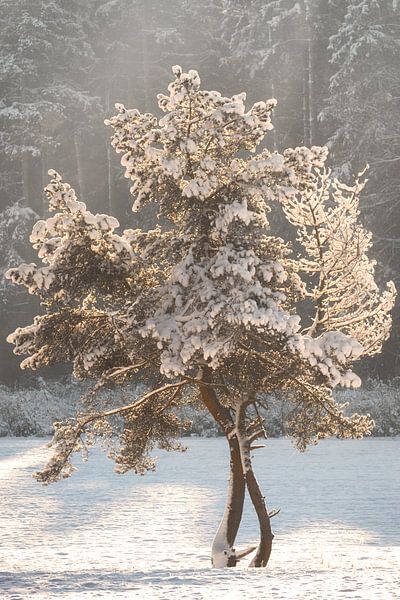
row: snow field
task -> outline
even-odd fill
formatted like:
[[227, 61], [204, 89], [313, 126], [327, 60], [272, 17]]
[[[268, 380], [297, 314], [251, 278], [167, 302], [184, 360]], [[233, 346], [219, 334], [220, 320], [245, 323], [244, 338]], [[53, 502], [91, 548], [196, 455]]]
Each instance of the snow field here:
[[[276, 439], [267, 442], [267, 448], [255, 452], [255, 467], [270, 508], [281, 506], [282, 513], [274, 519], [275, 540], [271, 562], [267, 570], [247, 569], [248, 559], [238, 569], [212, 570], [209, 559], [212, 539], [224, 509], [228, 452], [223, 439], [185, 439], [189, 449], [184, 455], [160, 453], [157, 472], [142, 477], [114, 474], [112, 464], [99, 450], [69, 479], [44, 489], [30, 475], [43, 463], [48, 451], [40, 439], [2, 438], [0, 442], [1, 519], [0, 524], [0, 597], [5, 600], [96, 599], [222, 599], [335, 600], [339, 598], [386, 600], [400, 598], [400, 438], [370, 439], [359, 441], [328, 440], [302, 454], [295, 451], [288, 440]], [[247, 504], [237, 548], [257, 540], [257, 526], [254, 514]]]

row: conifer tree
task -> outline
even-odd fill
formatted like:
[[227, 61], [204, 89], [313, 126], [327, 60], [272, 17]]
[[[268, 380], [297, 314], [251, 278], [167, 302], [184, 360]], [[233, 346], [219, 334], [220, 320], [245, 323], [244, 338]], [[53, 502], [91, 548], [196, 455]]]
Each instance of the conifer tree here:
[[317, 116], [325, 104], [331, 71], [328, 48], [329, 38], [337, 29], [341, 22], [344, 9], [341, 5], [330, 1], [320, 0], [226, 0], [222, 29], [228, 47], [226, 61], [242, 85], [249, 87], [256, 96], [268, 93], [279, 98], [279, 105], [274, 116], [275, 123], [283, 123], [282, 129], [273, 133], [273, 140], [268, 140], [270, 147], [301, 144], [308, 145], [318, 143], [323, 133], [321, 123]]
[[[0, 331], [10, 330], [23, 320], [28, 323], [29, 315], [35, 314], [38, 308], [36, 299], [28, 299], [23, 290], [17, 288], [4, 277], [9, 268], [23, 261], [32, 258], [32, 250], [27, 243], [31, 229], [38, 216], [34, 211], [18, 202], [16, 202], [0, 212]], [[0, 351], [2, 358], [0, 365], [0, 380], [7, 383], [13, 382], [20, 373], [18, 361], [10, 352], [5, 340], [5, 336], [1, 336], [0, 343]]]
[[93, 56], [85, 30], [88, 26], [78, 0], [67, 3], [50, 0], [40, 0], [33, 2], [26, 0], [4, 0], [0, 6], [1, 29], [0, 36], [1, 45], [0, 70], [2, 76], [0, 110], [1, 163], [16, 176], [17, 181], [23, 181], [23, 188], [14, 199], [19, 200], [23, 197], [26, 204], [40, 214], [42, 207], [39, 191], [42, 187], [42, 168], [47, 162], [46, 154], [58, 147], [61, 137], [65, 143], [71, 132], [76, 134], [83, 124], [88, 127], [87, 111], [98, 108], [97, 101], [86, 90], [87, 69]]
[[[398, 2], [355, 0], [350, 0], [341, 25], [330, 39], [329, 52], [333, 70], [325, 106], [321, 112], [320, 118], [331, 126], [332, 133], [330, 143], [336, 173], [349, 182], [357, 171], [369, 164], [368, 181], [363, 197], [362, 213], [367, 224], [374, 224], [376, 238], [375, 255], [378, 260], [382, 278], [389, 277], [398, 280], [399, 250], [399, 168], [400, 76], [399, 72], [400, 48], [399, 44], [400, 6]], [[387, 348], [384, 363], [380, 368], [380, 373], [387, 374], [399, 363], [398, 346], [398, 322], [393, 328], [395, 334]]]
[[[9, 338], [18, 354], [28, 355], [21, 366], [35, 369], [54, 363], [72, 361], [76, 377], [98, 380], [86, 398], [84, 410], [68, 421], [55, 424], [54, 455], [36, 478], [46, 484], [72, 473], [71, 453], [86, 449], [97, 437], [108, 439], [117, 470], [141, 473], [153, 468], [152, 448], [180, 449], [176, 439], [184, 426], [177, 410], [181, 404], [201, 402], [222, 429], [230, 449], [230, 477], [226, 508], [211, 550], [214, 567], [230, 566], [255, 549], [251, 565], [260, 568], [268, 563], [272, 546], [271, 517], [253, 471], [251, 454], [265, 434], [263, 420], [258, 410], [267, 395], [276, 393], [289, 406], [287, 427], [300, 450], [326, 436], [360, 437], [372, 430], [369, 416], [347, 415], [331, 396], [334, 386], [358, 386], [360, 381], [351, 366], [362, 354], [378, 352], [390, 329], [390, 312], [395, 294], [392, 284], [382, 294], [374, 282], [374, 263], [367, 257], [371, 235], [357, 222], [359, 183], [350, 188], [335, 181], [324, 167], [328, 151], [322, 147], [287, 149], [281, 153], [256, 149], [272, 128], [271, 116], [276, 100], [261, 101], [246, 109], [244, 93], [229, 97], [201, 89], [197, 71], [184, 72], [176, 65], [168, 94], [157, 96], [162, 118], [117, 104], [117, 114], [106, 122], [113, 130], [112, 143], [132, 184], [135, 212], [153, 200], [159, 203], [160, 226], [147, 232], [140, 229], [117, 232], [118, 222], [113, 216], [92, 213], [55, 171], [46, 191], [53, 216], [35, 225], [30, 239], [43, 265], [23, 264], [8, 271], [9, 278], [40, 298], [45, 311], [28, 327], [19, 328]], [[234, 545], [241, 519], [246, 488], [260, 523], [259, 545], [236, 552]], [[297, 231], [299, 255], [269, 229], [268, 210], [276, 202]], [[141, 397], [133, 397], [120, 404], [109, 387], [133, 382], [145, 382], [147, 389]], [[303, 304], [314, 307], [302, 315]], [[366, 277], [366, 287], [360, 292], [361, 279]]]

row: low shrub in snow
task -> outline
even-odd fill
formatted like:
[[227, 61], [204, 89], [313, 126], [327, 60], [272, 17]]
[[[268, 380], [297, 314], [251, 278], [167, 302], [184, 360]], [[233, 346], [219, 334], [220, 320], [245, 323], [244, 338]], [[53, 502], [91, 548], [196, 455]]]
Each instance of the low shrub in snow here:
[[[13, 390], [4, 386], [0, 386], [0, 436], [28, 436], [33, 435], [44, 436], [53, 434], [53, 422], [72, 416], [80, 404], [80, 399], [88, 387], [84, 384], [68, 380], [64, 382], [41, 382], [38, 388], [22, 389]], [[375, 423], [372, 435], [377, 436], [391, 436], [400, 435], [400, 381], [396, 380], [389, 382], [370, 380], [359, 390], [335, 390], [336, 401], [349, 403], [347, 409], [349, 413], [358, 412], [371, 415]], [[207, 412], [189, 405], [180, 408], [180, 416], [186, 421], [192, 422], [190, 428], [182, 433], [186, 435], [197, 435], [203, 437], [213, 437], [220, 434], [216, 423]], [[265, 398], [264, 406], [261, 410], [265, 419], [268, 437], [278, 437], [286, 435], [285, 425], [288, 409], [282, 400], [271, 396]]]
[[53, 434], [53, 422], [61, 420], [74, 414], [86, 386], [69, 381], [65, 382], [55, 382], [45, 383], [40, 380], [37, 388], [22, 388], [14, 390], [5, 386], [0, 386], [0, 436], [28, 436], [33, 435], [44, 436]]
[[375, 436], [391, 436], [400, 435], [400, 382], [398, 379], [391, 382], [373, 381], [367, 381], [361, 390], [344, 390], [336, 391], [336, 397], [339, 402], [349, 402], [349, 412], [360, 411], [365, 414], [369, 414], [375, 423], [372, 434]]

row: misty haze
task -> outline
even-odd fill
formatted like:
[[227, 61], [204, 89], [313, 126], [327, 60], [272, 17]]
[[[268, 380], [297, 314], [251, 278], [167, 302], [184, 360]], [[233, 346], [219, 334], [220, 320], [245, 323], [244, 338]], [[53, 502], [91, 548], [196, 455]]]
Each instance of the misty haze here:
[[0, 596], [5, 599], [188, 599], [263, 598], [315, 600], [400, 598], [400, 351], [398, 290], [400, 273], [400, 3], [394, 0], [0, 0], [0, 455], [1, 507]]

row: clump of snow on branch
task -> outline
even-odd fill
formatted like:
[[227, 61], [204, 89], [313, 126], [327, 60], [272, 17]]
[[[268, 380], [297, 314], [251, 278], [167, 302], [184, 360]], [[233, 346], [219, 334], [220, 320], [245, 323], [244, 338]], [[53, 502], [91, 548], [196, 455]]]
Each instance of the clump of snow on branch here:
[[[112, 314], [95, 307], [96, 293], [109, 296], [132, 269], [133, 252], [131, 246], [124, 237], [116, 234], [115, 229], [120, 225], [116, 219], [108, 215], [90, 213], [83, 202], [77, 200], [74, 190], [62, 180], [60, 175], [54, 171], [49, 171], [53, 181], [44, 189], [49, 201], [49, 210], [56, 213], [45, 220], [40, 220], [34, 225], [30, 240], [44, 266], [24, 263], [7, 271], [6, 276], [14, 282], [25, 286], [30, 294], [37, 294], [44, 305], [64, 307], [63, 318], [58, 319], [53, 310], [46, 315], [36, 317], [33, 324], [16, 330], [7, 340], [15, 345], [15, 354], [32, 354], [21, 363], [22, 368], [36, 368], [52, 362], [55, 358], [66, 359], [69, 355], [68, 338], [60, 344], [43, 343], [43, 337], [48, 337], [52, 329], [51, 320], [56, 321], [58, 333], [62, 338], [74, 320], [78, 329], [85, 318], [95, 326], [97, 320], [111, 322]], [[90, 373], [91, 365], [108, 352], [108, 348], [91, 336], [93, 343], [87, 338], [77, 355], [78, 369]]]
[[23, 263], [18, 267], [9, 269], [6, 276], [16, 283], [23, 283], [31, 294], [38, 293], [45, 297], [46, 292], [55, 293], [64, 298], [73, 296], [72, 286], [67, 284], [68, 279], [62, 269], [68, 262], [73, 268], [73, 260], [69, 260], [81, 250], [90, 249], [97, 259], [96, 267], [101, 270], [106, 270], [110, 265], [121, 270], [129, 270], [132, 253], [130, 246], [122, 237], [114, 233], [119, 224], [116, 218], [103, 214], [92, 214], [83, 202], [78, 202], [74, 190], [67, 184], [63, 182], [60, 175], [54, 171], [49, 171], [53, 181], [45, 188], [49, 201], [49, 211], [60, 211], [45, 220], [40, 220], [34, 225], [30, 239], [33, 247], [37, 250], [38, 256], [46, 266], [40, 267], [33, 263]]

